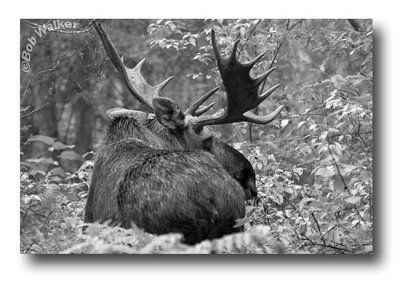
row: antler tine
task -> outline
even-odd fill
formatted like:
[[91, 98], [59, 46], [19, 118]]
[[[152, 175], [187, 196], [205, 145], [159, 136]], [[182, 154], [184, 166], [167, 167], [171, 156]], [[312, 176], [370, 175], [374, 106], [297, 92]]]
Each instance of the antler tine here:
[[217, 102], [214, 102], [210, 104], [209, 105], [200, 107], [198, 110], [197, 109], [193, 115], [194, 116], [199, 116], [203, 114], [212, 108], [216, 103]]
[[259, 116], [252, 113], [251, 112], [245, 113], [243, 115], [245, 119], [244, 121], [251, 122], [259, 124], [267, 124], [273, 121], [279, 114], [285, 106], [281, 105], [275, 111], [268, 115], [264, 116]]
[[258, 96], [258, 98], [259, 102], [254, 106], [256, 107], [262, 102], [270, 96], [276, 89], [280, 87], [280, 84], [276, 84], [276, 85], [272, 87]]
[[215, 31], [211, 30], [211, 39], [219, 70], [222, 80], [226, 90], [227, 100], [227, 107], [222, 112], [218, 112], [213, 115], [197, 117], [192, 122], [195, 127], [202, 127], [207, 125], [232, 123], [242, 121], [246, 121], [261, 124], [267, 124], [274, 120], [285, 106], [280, 106], [272, 113], [266, 116], [258, 116], [248, 112], [256, 107], [273, 93], [279, 87], [279, 83], [260, 95], [259, 92], [259, 85], [266, 80], [269, 75], [276, 69], [272, 68], [256, 78], [251, 78], [250, 73], [252, 68], [266, 53], [261, 54], [254, 59], [247, 63], [240, 63], [237, 58], [236, 53], [239, 41], [236, 41], [232, 49], [232, 54], [227, 58], [223, 58], [220, 53], [216, 42]]
[[238, 44], [240, 43], [240, 40], [237, 40], [234, 44], [233, 46], [231, 55], [229, 59], [230, 61], [234, 61], [237, 60], [237, 56], [236, 56]]
[[275, 67], [274, 67], [270, 69], [266, 71], [266, 72], [254, 79], [254, 83], [258, 86], [265, 80], [266, 80], [271, 73], [277, 68]]
[[[214, 94], [216, 93], [219, 88], [219, 86], [211, 90], [203, 95], [192, 104], [185, 112], [187, 114], [189, 114], [193, 116], [197, 116], [199, 115], [197, 109]], [[208, 109], [204, 111], [204, 108], [198, 111], [200, 111], [203, 113], [209, 110], [215, 103], [213, 103], [205, 107], [206, 108]]]
[[107, 54], [114, 65], [120, 74], [123, 78], [125, 83], [130, 91], [137, 100], [144, 106], [146, 110], [150, 112], [154, 112], [153, 108], [152, 103], [153, 98], [158, 97], [160, 92], [167, 84], [173, 77], [170, 77], [161, 83], [155, 86], [150, 85], [143, 76], [141, 72], [141, 68], [145, 60], [146, 59], [141, 60], [134, 68], [129, 68], [125, 65], [123, 61], [123, 57], [120, 57], [114, 45], [105, 31], [99, 22], [95, 21], [94, 20], [93, 24], [100, 37], [102, 41]]
[[211, 31], [211, 36], [213, 49], [217, 62], [218, 66], [219, 66], [222, 60], [222, 58], [219, 51], [215, 38], [215, 32], [213, 28]]
[[247, 67], [249, 70], [250, 71], [255, 64], [263, 57], [267, 54], [268, 51], [265, 51], [265, 52], [259, 55], [251, 61], [247, 63], [243, 64], [243, 66]]

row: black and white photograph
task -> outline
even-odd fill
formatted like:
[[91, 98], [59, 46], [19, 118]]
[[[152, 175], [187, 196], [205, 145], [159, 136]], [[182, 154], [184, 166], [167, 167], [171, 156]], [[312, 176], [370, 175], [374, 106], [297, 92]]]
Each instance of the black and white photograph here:
[[20, 18], [20, 254], [110, 254], [117, 255], [164, 254], [351, 255], [374, 255], [374, 197], [373, 60], [373, 19], [287, 19], [249, 18], [193, 19], [36, 19]]

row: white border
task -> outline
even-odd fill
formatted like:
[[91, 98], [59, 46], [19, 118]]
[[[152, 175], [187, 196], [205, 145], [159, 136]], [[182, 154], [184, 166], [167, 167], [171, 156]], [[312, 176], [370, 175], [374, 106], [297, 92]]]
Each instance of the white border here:
[[[163, 281], [170, 278], [174, 280], [206, 281], [213, 278], [220, 281], [236, 280], [251, 281], [258, 279], [269, 281], [392, 281], [399, 279], [400, 259], [399, 204], [400, 194], [398, 159], [400, 143], [398, 137], [399, 126], [397, 122], [399, 99], [399, 40], [400, 30], [399, 9], [394, 1], [351, 1], [347, 0], [317, 1], [302, 0], [260, 1], [220, 1], [214, 0], [188, 1], [153, 0], [143, 1], [75, 1], [53, 1], [8, 2], [1, 19], [1, 87], [2, 101], [1, 120], [1, 183], [1, 240], [2, 276], [4, 281], [82, 281], [115, 281], [121, 279], [140, 281], [154, 280]], [[375, 136], [380, 139], [377, 172], [381, 174], [375, 190], [379, 195], [379, 207], [376, 211], [380, 229], [377, 233], [379, 242], [379, 254], [369, 259], [325, 259], [321, 257], [314, 259], [303, 258], [249, 259], [246, 264], [246, 256], [239, 260], [226, 257], [222, 259], [195, 259], [190, 263], [191, 257], [175, 260], [168, 258], [152, 258], [129, 260], [122, 260], [117, 258], [76, 260], [56, 258], [45, 260], [19, 255], [19, 157], [19, 65], [19, 18], [85, 18], [266, 18], [373, 18], [376, 36], [379, 36], [379, 60], [374, 75], [380, 79], [375, 95], [381, 105], [378, 114], [380, 121], [375, 127], [382, 136]]]

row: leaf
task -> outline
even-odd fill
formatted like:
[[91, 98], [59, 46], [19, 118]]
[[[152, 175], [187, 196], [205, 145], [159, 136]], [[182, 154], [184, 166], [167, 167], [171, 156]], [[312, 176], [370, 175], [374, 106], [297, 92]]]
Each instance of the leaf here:
[[23, 196], [21, 200], [22, 200], [23, 203], [28, 204], [28, 203], [36, 201], [37, 202], [42, 202], [43, 200], [37, 195], [27, 195]]
[[49, 158], [40, 158], [36, 159], [27, 159], [26, 162], [32, 163], [49, 164], [57, 165], [57, 161], [56, 163], [53, 159]]
[[63, 151], [58, 157], [63, 159], [74, 160], [81, 160], [81, 156], [79, 155], [74, 151]]
[[334, 169], [324, 168], [319, 168], [315, 173], [316, 176], [319, 176], [325, 179], [328, 179], [333, 176], [336, 175], [336, 171], [335, 173]]
[[284, 198], [283, 200], [283, 195], [279, 194], [274, 194], [270, 195], [267, 197], [279, 205], [282, 205]]
[[306, 123], [306, 121], [302, 121], [298, 123], [297, 128], [299, 128]]
[[323, 204], [323, 208], [326, 212], [327, 211], [335, 207], [337, 205], [334, 203], [328, 202], [330, 203], [325, 203]]
[[196, 46], [196, 42], [195, 38], [191, 37], [189, 40], [189, 41], [191, 44], [191, 45], [195, 47]]
[[358, 166], [350, 165], [341, 163], [340, 165], [339, 163], [341, 174], [344, 176], [349, 176], [355, 169], [359, 168]]
[[344, 201], [351, 204], [355, 204], [361, 200], [361, 197], [357, 196], [351, 196], [353, 197], [346, 198]]
[[364, 254], [373, 253], [373, 245], [366, 245], [368, 246], [364, 246], [362, 250], [363, 251], [361, 251], [358, 253]]
[[56, 150], [60, 150], [71, 149], [75, 147], [75, 145], [66, 145], [58, 141], [56, 141], [53, 146], [54, 149]]
[[66, 177], [67, 175], [64, 170], [65, 169], [63, 169], [60, 167], [56, 167], [49, 171], [49, 174], [56, 175], [62, 177]]
[[81, 199], [75, 194], [77, 193], [66, 191], [60, 190], [60, 193], [64, 196], [70, 201], [76, 202], [74, 201], [78, 201]]
[[301, 222], [299, 226], [299, 234], [301, 235], [305, 235], [307, 230], [307, 224], [305, 222]]
[[310, 131], [315, 130], [316, 130], [317, 124], [314, 124], [310, 126], [308, 130]]
[[244, 217], [246, 218], [236, 219], [236, 223], [235, 224], [233, 227], [235, 228], [240, 227], [249, 222], [253, 219], [249, 217]]
[[292, 176], [292, 174], [288, 171], [284, 171], [283, 174], [289, 178], [293, 177]]
[[301, 176], [303, 173], [303, 168], [293, 168], [293, 173], [294, 171], [297, 175]]
[[42, 135], [35, 135], [37, 136], [33, 136], [28, 139], [27, 142], [34, 142], [36, 141], [44, 143], [50, 146], [54, 144], [54, 139], [50, 137]]
[[310, 211], [318, 211], [322, 209], [323, 209], [323, 204], [321, 202], [316, 200], [317, 201], [311, 201], [307, 203], [307, 204], [310, 209]]
[[328, 131], [324, 131], [320, 134], [319, 139], [322, 140], [326, 140], [328, 133]]
[[354, 220], [351, 222], [352, 227], [354, 227], [360, 223], [360, 220], [358, 219]]
[[281, 120], [281, 126], [282, 128], [286, 127], [289, 122], [289, 120], [287, 119], [283, 119], [285, 120]]
[[245, 27], [241, 27], [240, 29], [240, 33], [241, 37], [245, 37], [246, 31]]
[[70, 186], [70, 188], [71, 190], [76, 192], [77, 193], [85, 191], [88, 191], [88, 185], [85, 183], [75, 183]]
[[338, 129], [334, 128], [330, 128], [327, 130], [331, 133], [339, 133], [340, 131]]
[[241, 148], [244, 143], [245, 142], [236, 142], [232, 144], [235, 149], [238, 150]]
[[47, 190], [52, 192], [56, 192], [60, 191], [60, 189], [59, 185], [55, 184], [56, 183], [52, 183], [47, 185]]
[[325, 144], [320, 143], [321, 145], [318, 150], [318, 154], [320, 154], [327, 151], [327, 146], [323, 145]]

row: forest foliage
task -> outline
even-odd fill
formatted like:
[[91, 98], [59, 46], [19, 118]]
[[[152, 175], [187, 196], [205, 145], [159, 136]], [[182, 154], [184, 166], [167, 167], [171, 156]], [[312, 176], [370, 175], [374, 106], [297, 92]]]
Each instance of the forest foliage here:
[[[228, 54], [233, 43], [240, 38], [239, 60], [245, 62], [266, 51], [266, 54], [254, 69], [252, 75], [256, 76], [275, 66], [277, 68], [262, 89], [280, 83], [281, 87], [254, 111], [261, 115], [269, 113], [281, 104], [286, 106], [280, 116], [269, 126], [241, 123], [215, 127], [217, 135], [243, 153], [256, 169], [258, 196], [247, 208], [247, 216], [237, 223], [245, 226], [245, 232], [191, 246], [180, 243], [180, 234], [156, 236], [135, 228], [129, 230], [97, 224], [90, 225], [88, 234], [82, 235], [83, 215], [97, 145], [100, 141], [109, 121], [104, 111], [115, 106], [140, 110], [140, 105], [128, 94], [122, 81], [110, 62], [90, 21], [79, 20], [79, 28], [72, 31], [50, 31], [38, 41], [31, 55], [31, 72], [21, 72], [21, 134], [20, 221], [21, 253], [254, 253], [365, 254], [373, 252], [373, 62], [372, 20], [357, 20], [357, 25], [347, 20], [247, 20], [171, 20], [106, 20], [103, 24], [117, 47], [124, 54], [127, 65], [133, 66], [145, 57], [144, 75], [153, 85], [172, 75], [174, 79], [161, 94], [172, 98], [185, 108], [201, 95], [221, 83], [214, 58], [210, 38], [211, 28], [216, 31], [222, 54]], [[44, 20], [21, 20], [21, 53], [38, 26], [49, 22]], [[220, 90], [215, 97], [215, 110], [225, 106], [224, 90]]]

